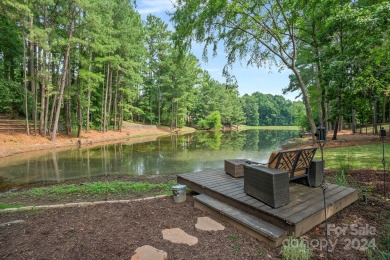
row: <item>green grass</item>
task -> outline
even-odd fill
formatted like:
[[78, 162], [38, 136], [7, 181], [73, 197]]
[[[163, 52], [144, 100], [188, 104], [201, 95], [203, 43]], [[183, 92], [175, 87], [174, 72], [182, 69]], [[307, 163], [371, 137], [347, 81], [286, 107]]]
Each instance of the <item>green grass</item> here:
[[81, 185], [69, 184], [65, 185], [61, 185], [49, 187], [36, 188], [23, 192], [19, 193], [20, 195], [33, 196], [37, 196], [37, 197], [53, 195], [55, 196], [72, 195], [101, 195], [130, 193], [157, 192], [164, 194], [170, 194], [172, 186], [176, 184], [174, 181], [172, 181], [165, 183], [154, 184], [150, 183], [134, 182], [130, 182], [116, 181], [114, 182], [99, 182], [85, 183]]
[[346, 187], [349, 187], [349, 184], [346, 177], [346, 170], [344, 168], [340, 168], [342, 169], [337, 173], [335, 182], [336, 182], [337, 186], [338, 185]]
[[0, 210], [10, 208], [16, 208], [21, 207], [20, 205], [16, 204], [6, 204], [0, 203]]
[[368, 259], [372, 260], [379, 259], [390, 259], [390, 220], [387, 220], [387, 224], [383, 228], [383, 233], [379, 242], [379, 243], [383, 245], [381, 249], [376, 246], [370, 247], [369, 247], [367, 251], [367, 255]]
[[240, 238], [238, 236], [234, 234], [230, 234], [228, 237], [229, 240], [233, 242], [238, 240]]
[[[368, 169], [379, 170], [383, 169], [382, 158], [382, 144], [376, 144], [374, 145], [370, 145], [354, 146], [339, 148], [326, 149], [326, 145], [324, 151], [325, 169]], [[390, 144], [385, 144], [385, 161], [390, 155]], [[319, 159], [321, 158], [321, 152], [318, 150], [316, 154], [316, 158]], [[388, 169], [390, 161], [387, 164], [386, 168]]]
[[239, 130], [299, 130], [301, 129], [297, 126], [252, 126], [240, 125], [239, 128]]

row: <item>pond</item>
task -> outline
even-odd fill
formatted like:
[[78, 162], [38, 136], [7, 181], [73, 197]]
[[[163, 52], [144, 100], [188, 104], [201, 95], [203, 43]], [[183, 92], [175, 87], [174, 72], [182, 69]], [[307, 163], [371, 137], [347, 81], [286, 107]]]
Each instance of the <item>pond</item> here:
[[153, 141], [139, 143], [123, 142], [99, 146], [57, 151], [47, 151], [40, 154], [32, 153], [0, 159], [0, 190], [5, 190], [11, 187], [40, 182], [61, 182], [67, 180], [81, 178], [90, 178], [100, 176], [139, 175], [174, 175], [183, 173], [200, 171], [207, 168], [222, 168], [224, 164], [224, 159], [243, 158], [261, 162], [267, 162], [270, 152], [278, 149], [290, 140], [298, 136], [298, 131], [247, 130], [246, 131], [222, 133], [218, 132], [205, 132], [157, 138]]

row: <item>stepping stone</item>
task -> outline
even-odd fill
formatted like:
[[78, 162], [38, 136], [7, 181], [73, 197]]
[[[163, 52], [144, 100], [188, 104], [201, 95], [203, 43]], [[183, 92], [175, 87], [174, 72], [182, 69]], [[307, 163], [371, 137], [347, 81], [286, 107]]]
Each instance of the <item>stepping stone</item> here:
[[225, 228], [223, 225], [212, 219], [208, 217], [199, 217], [197, 222], [195, 226], [198, 231], [217, 231], [224, 230]]
[[195, 237], [188, 234], [181, 229], [179, 228], [174, 228], [172, 229], [166, 229], [162, 231], [164, 241], [165, 240], [167, 240], [173, 243], [180, 244], [186, 244], [190, 246], [194, 245], [198, 243], [198, 239]]
[[131, 257], [131, 260], [166, 260], [168, 259], [167, 254], [165, 251], [157, 249], [153, 247], [148, 245], [143, 245], [145, 246], [139, 247], [135, 250], [135, 254]]

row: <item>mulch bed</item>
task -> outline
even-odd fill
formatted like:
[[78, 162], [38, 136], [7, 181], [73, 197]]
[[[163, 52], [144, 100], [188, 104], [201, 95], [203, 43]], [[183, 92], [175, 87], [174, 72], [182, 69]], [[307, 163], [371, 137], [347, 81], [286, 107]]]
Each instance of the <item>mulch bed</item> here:
[[[188, 194], [186, 202], [178, 204], [174, 203], [171, 197], [127, 203], [105, 204], [83, 207], [41, 210], [11, 213], [0, 213], [0, 224], [20, 219], [26, 222], [0, 227], [0, 259], [130, 259], [136, 248], [146, 244], [167, 252], [169, 259], [280, 259], [280, 248], [271, 248], [265, 244], [252, 238], [224, 222], [220, 221], [227, 229], [216, 232], [198, 232], [195, 228], [196, 219], [207, 214], [193, 207], [193, 197]], [[379, 246], [387, 232], [384, 227], [389, 225], [390, 213], [390, 203], [381, 197], [383, 189], [381, 172], [361, 170], [349, 172], [348, 179], [351, 185], [361, 190], [366, 190], [367, 200], [360, 200], [348, 207], [329, 219], [328, 223], [339, 229], [330, 230], [328, 239], [336, 246], [330, 254], [331, 259], [366, 259], [366, 253], [359, 248], [373, 241]], [[323, 224], [309, 231], [304, 237], [314, 254], [312, 259], [323, 259], [326, 255], [326, 248], [319, 245], [325, 241], [325, 225]], [[174, 244], [162, 239], [162, 230], [167, 228], [180, 228], [199, 239], [198, 244], [191, 246]], [[355, 234], [354, 228], [370, 232]], [[333, 178], [335, 173], [328, 173], [329, 180]], [[342, 227], [346, 232], [338, 232]], [[372, 187], [368, 193], [366, 187]]]
[[[171, 197], [160, 199], [122, 204], [107, 204], [77, 208], [69, 208], [34, 211], [0, 215], [0, 223], [15, 220], [23, 220], [27, 222], [20, 224], [15, 224], [0, 228], [0, 259], [130, 259], [136, 248], [147, 244], [167, 252], [169, 259], [257, 259], [270, 253], [275, 258], [278, 252], [242, 233], [224, 223], [227, 227], [224, 231], [213, 232], [199, 232], [194, 229], [198, 217], [206, 215], [193, 207], [193, 200], [190, 196], [185, 203], [175, 204]], [[181, 245], [171, 243], [162, 239], [162, 230], [168, 228], [180, 228], [189, 234], [197, 237], [200, 241], [195, 246]]]

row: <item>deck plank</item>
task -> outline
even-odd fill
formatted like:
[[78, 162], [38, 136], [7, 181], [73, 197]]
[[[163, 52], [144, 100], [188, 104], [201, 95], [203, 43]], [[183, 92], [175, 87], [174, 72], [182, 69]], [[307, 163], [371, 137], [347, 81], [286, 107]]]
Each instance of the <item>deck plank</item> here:
[[[322, 190], [317, 190], [311, 194], [315, 195], [310, 197], [303, 196], [303, 200], [299, 199], [299, 201], [294, 201], [295, 206], [291, 208], [291, 207], [280, 209], [280, 207], [278, 211], [269, 210], [272, 212], [281, 216], [286, 219], [289, 219], [289, 217], [296, 214], [311, 208], [319, 202], [323, 201], [323, 194]], [[328, 199], [335, 194], [339, 193], [345, 189], [345, 187], [339, 186], [338, 186], [331, 190], [330, 189], [331, 193], [327, 192], [326, 194], [326, 198]]]
[[[312, 204], [310, 208], [306, 208], [304, 211], [296, 212], [296, 213], [289, 216], [287, 219], [293, 223], [297, 223], [317, 212], [319, 211], [323, 211], [324, 210], [323, 199], [321, 199], [321, 200], [314, 204]], [[353, 193], [355, 190], [351, 188], [345, 188], [347, 189], [343, 189], [336, 193], [329, 194], [326, 199], [327, 203], [327, 209], [339, 200]]]
[[[244, 191], [244, 185], [243, 178], [235, 178], [225, 173], [224, 169], [216, 169], [214, 170], [206, 170], [202, 172], [198, 172], [178, 175], [178, 182], [186, 185], [191, 189], [199, 193], [203, 193], [209, 196], [213, 197], [253, 215], [264, 219], [275, 225], [285, 229], [290, 233], [294, 233], [298, 236], [301, 235], [314, 225], [320, 224], [323, 220], [323, 193], [321, 188], [312, 188], [296, 183], [291, 183], [289, 188], [290, 198], [290, 202], [286, 205], [275, 209], [264, 203], [248, 195]], [[329, 217], [350, 204], [357, 200], [357, 194], [355, 189], [331, 184], [326, 191], [327, 206], [327, 211], [330, 213]]]

